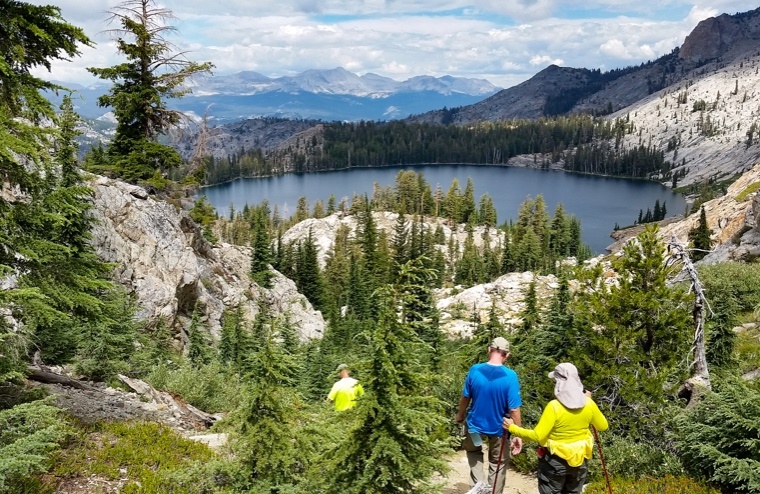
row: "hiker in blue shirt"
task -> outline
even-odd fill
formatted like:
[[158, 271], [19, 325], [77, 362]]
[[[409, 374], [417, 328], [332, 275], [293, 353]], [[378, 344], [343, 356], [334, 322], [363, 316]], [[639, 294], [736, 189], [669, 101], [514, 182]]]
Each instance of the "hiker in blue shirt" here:
[[[492, 485], [496, 482], [495, 493], [502, 493], [505, 484], [506, 458], [499, 461], [504, 433], [502, 422], [504, 416], [510, 416], [514, 423], [521, 425], [520, 409], [521, 403], [520, 387], [516, 373], [503, 365], [509, 356], [509, 344], [505, 338], [496, 337], [488, 348], [489, 358], [487, 362], [473, 365], [468, 372], [464, 385], [456, 419], [458, 423], [465, 422], [466, 415], [464, 448], [466, 452], [470, 469], [470, 482], [472, 487], [479, 482]], [[514, 437], [511, 442], [511, 454], [518, 454], [522, 449], [522, 439]], [[483, 440], [487, 441], [489, 466], [487, 478], [484, 472], [484, 455], [482, 446]]]

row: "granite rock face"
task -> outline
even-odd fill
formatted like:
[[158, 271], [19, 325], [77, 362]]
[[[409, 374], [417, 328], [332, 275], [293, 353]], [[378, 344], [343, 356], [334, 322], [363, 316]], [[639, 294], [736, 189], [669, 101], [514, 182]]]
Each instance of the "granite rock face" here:
[[97, 221], [93, 231], [92, 245], [101, 259], [115, 264], [115, 279], [129, 291], [135, 293], [138, 320], [154, 323], [161, 318], [177, 330], [180, 339], [184, 341], [193, 311], [197, 308], [205, 326], [214, 337], [218, 337], [224, 310], [240, 306], [245, 318], [252, 321], [262, 299], [274, 313], [285, 314], [299, 327], [303, 339], [320, 336], [324, 329], [324, 319], [298, 291], [292, 281], [277, 272], [271, 289], [264, 289], [249, 279], [250, 249], [222, 243], [214, 246], [204, 239], [199, 228], [185, 213], [169, 203], [152, 199], [142, 188], [102, 177], [96, 177], [90, 184], [94, 191], [94, 215]]
[[697, 63], [723, 56], [728, 52], [736, 49], [741, 46], [760, 40], [760, 18], [749, 12], [744, 14], [730, 15], [724, 14], [701, 21], [685, 39], [679, 54], [680, 59]]
[[[708, 226], [712, 231], [713, 251], [700, 262], [713, 263], [728, 261], [750, 261], [760, 257], [760, 195], [757, 191], [748, 193], [760, 183], [760, 164], [758, 164], [735, 181], [727, 190], [725, 195], [706, 202], [704, 205]], [[679, 242], [688, 243], [688, 232], [698, 225], [700, 213], [696, 212], [685, 218], [670, 218], [660, 223], [662, 239], [669, 240], [674, 236]], [[612, 252], [618, 252], [624, 243], [637, 235], [644, 227], [639, 226], [615, 232], [616, 242], [607, 248]]]

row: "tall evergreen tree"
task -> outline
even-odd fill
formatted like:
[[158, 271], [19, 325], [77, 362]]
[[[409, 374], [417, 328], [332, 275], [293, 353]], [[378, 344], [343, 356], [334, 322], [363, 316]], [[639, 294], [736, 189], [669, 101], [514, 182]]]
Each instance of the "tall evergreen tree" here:
[[107, 68], [87, 68], [91, 73], [114, 84], [109, 93], [98, 99], [98, 105], [112, 108], [117, 121], [116, 135], [109, 147], [109, 155], [115, 166], [115, 173], [128, 180], [149, 179], [157, 169], [162, 171], [179, 165], [181, 158], [173, 148], [158, 142], [157, 138], [179, 123], [182, 117], [181, 113], [167, 107], [167, 99], [181, 97], [190, 91], [184, 83], [193, 75], [210, 71], [212, 65], [208, 63], [199, 64], [185, 59], [182, 53], [174, 52], [173, 46], [164, 36], [176, 30], [165, 22], [174, 17], [171, 11], [156, 4], [154, 0], [126, 0], [110, 10], [108, 22], [119, 25], [114, 30], [118, 52], [126, 57], [126, 62]]
[[265, 288], [271, 288], [274, 275], [270, 269], [270, 265], [273, 256], [272, 254], [271, 243], [266, 220], [261, 211], [257, 213], [253, 223], [253, 238], [251, 246], [251, 275], [253, 280], [261, 286]]
[[574, 350], [573, 360], [586, 377], [587, 385], [601, 387], [596, 396], [609, 404], [611, 420], [617, 420], [621, 434], [651, 438], [660, 437], [662, 422], [641, 420], [641, 416], [659, 416], [669, 389], [679, 384], [688, 369], [679, 366], [687, 355], [692, 333], [690, 312], [692, 308], [682, 287], [669, 287], [667, 282], [672, 270], [664, 261], [665, 249], [658, 237], [658, 226], [649, 226], [633, 241], [624, 247], [622, 256], [613, 265], [619, 275], [617, 285], [604, 284], [601, 273], [596, 273], [585, 288], [578, 291], [579, 297], [574, 305], [574, 313], [579, 326], [579, 341]]
[[711, 249], [712, 245], [711, 236], [713, 232], [708, 226], [705, 209], [703, 205], [700, 209], [700, 216], [697, 225], [688, 232], [688, 237], [692, 244], [694, 250], [690, 252], [691, 258], [695, 261], [700, 260], [706, 256]]
[[[17, 190], [22, 195], [17, 200], [0, 194], [0, 276], [29, 272], [32, 266], [25, 254], [38, 255], [33, 251], [26, 253], [27, 245], [45, 240], [49, 232], [43, 232], [42, 238], [35, 238], [38, 231], [28, 232], [24, 224], [31, 210], [26, 207], [44, 197], [42, 172], [49, 172], [51, 168], [49, 149], [51, 145], [50, 137], [55, 131], [54, 127], [38, 125], [45, 119], [54, 119], [54, 112], [51, 104], [39, 91], [61, 89], [31, 73], [36, 68], [50, 68], [53, 61], [70, 59], [80, 54], [80, 45], [91, 45], [90, 41], [81, 29], [66, 22], [61, 16], [60, 8], [55, 6], [39, 6], [16, 1], [4, 1], [2, 5], [3, 19], [0, 23], [0, 51], [4, 54], [0, 74], [0, 178], [8, 190]], [[20, 284], [0, 291], [0, 308], [10, 311], [21, 320], [26, 307], [33, 305], [48, 315], [51, 321], [65, 315], [35, 287], [28, 284]], [[10, 327], [4, 317], [0, 322], [0, 344], [4, 350], [0, 354], [0, 384], [22, 377], [20, 361], [24, 356], [28, 342], [24, 334]]]
[[[406, 305], [405, 299], [413, 293], [402, 287], [388, 285], [377, 291], [375, 295], [379, 300], [380, 318], [367, 335], [369, 339], [369, 355], [363, 367], [366, 377], [363, 381], [366, 394], [359, 400], [355, 410], [356, 421], [336, 448], [330, 452], [329, 491], [350, 494], [381, 494], [402, 492], [415, 493], [429, 491], [431, 474], [446, 469], [442, 456], [446, 449], [445, 442], [433, 436], [434, 430], [445, 422], [441, 412], [441, 403], [423, 392], [426, 378], [423, 366], [418, 357], [422, 343], [411, 325], [398, 316], [397, 308]], [[421, 268], [408, 264], [402, 269], [408, 272], [402, 278], [409, 280], [414, 278]]]
[[314, 241], [311, 229], [306, 239], [299, 244], [296, 266], [296, 283], [299, 289], [317, 310], [322, 310], [324, 301], [324, 284], [318, 260], [317, 246]]

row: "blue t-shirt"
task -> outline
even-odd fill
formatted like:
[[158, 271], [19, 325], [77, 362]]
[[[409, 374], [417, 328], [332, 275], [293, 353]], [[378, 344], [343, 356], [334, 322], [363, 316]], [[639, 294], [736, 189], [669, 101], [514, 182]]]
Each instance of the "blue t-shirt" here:
[[495, 436], [503, 436], [502, 418], [510, 409], [516, 409], [522, 405], [519, 384], [516, 372], [502, 365], [494, 365], [486, 363], [472, 365], [465, 380], [463, 391], [463, 396], [471, 399], [467, 420], [468, 431]]

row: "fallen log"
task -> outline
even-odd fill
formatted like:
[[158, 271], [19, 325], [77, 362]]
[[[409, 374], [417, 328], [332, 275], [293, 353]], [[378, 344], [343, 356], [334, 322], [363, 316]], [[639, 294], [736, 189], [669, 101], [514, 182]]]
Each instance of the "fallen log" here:
[[94, 390], [97, 389], [80, 381], [61, 374], [56, 373], [33, 366], [27, 366], [27, 377], [32, 380], [48, 384], [59, 384], [83, 390]]

